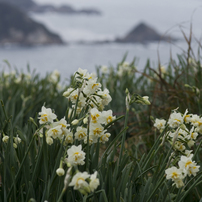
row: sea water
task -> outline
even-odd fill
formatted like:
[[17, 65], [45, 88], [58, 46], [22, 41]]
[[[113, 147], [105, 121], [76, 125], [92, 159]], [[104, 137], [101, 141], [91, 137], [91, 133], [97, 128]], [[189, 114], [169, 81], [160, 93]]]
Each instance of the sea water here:
[[[126, 61], [131, 62], [136, 56], [136, 65], [139, 70], [143, 69], [149, 57], [152, 67], [157, 67], [159, 59], [162, 65], [166, 66], [172, 53], [173, 60], [177, 58], [177, 54], [180, 54], [188, 49], [186, 41], [183, 38], [182, 29], [188, 37], [190, 30], [190, 24], [192, 23], [193, 36], [199, 40], [201, 35], [201, 24], [202, 14], [201, 9], [202, 2], [195, 0], [172, 0], [166, 1], [158, 0], [148, 1], [144, 0], [108, 1], [94, 0], [86, 0], [80, 1], [78, 0], [73, 2], [71, 1], [76, 8], [91, 7], [98, 8], [103, 14], [99, 16], [91, 15], [69, 15], [52, 13], [38, 14], [30, 13], [30, 17], [44, 24], [52, 31], [58, 33], [68, 45], [57, 45], [30, 47], [18, 47], [12, 46], [0, 47], [0, 69], [8, 70], [3, 60], [8, 60], [12, 66], [21, 69], [26, 70], [27, 63], [28, 65], [42, 75], [43, 75], [56, 69], [60, 71], [63, 79], [67, 78], [76, 71], [79, 67], [94, 72], [96, 66], [104, 65], [109, 66], [114, 66], [121, 61], [125, 53], [128, 55]], [[92, 42], [107, 40], [113, 40], [119, 37], [123, 37], [140, 22], [144, 22], [151, 26], [162, 34], [168, 34], [180, 40], [173, 44], [164, 42], [144, 44], [129, 44], [107, 43], [101, 44]], [[193, 39], [193, 49], [197, 52], [198, 45]], [[36, 0], [39, 2], [43, 3], [43, 0]]]

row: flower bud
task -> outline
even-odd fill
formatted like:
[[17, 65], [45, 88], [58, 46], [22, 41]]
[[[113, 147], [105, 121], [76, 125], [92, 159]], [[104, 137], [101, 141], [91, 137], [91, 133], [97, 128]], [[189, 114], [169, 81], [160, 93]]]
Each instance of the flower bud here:
[[74, 120], [70, 123], [73, 125], [77, 125], [79, 122], [79, 120], [77, 119]]
[[17, 144], [15, 143], [13, 143], [13, 147], [16, 149], [17, 148]]
[[56, 172], [58, 176], [62, 176], [66, 173], [65, 172], [63, 168], [58, 168], [56, 171]]
[[69, 97], [69, 96], [71, 93], [72, 92], [65, 91], [63, 94], [64, 97]]
[[4, 143], [8, 143], [9, 137], [10, 136], [4, 136], [2, 139], [2, 140]]
[[83, 119], [83, 123], [86, 124], [88, 122], [88, 118], [87, 117]]
[[17, 144], [21, 143], [21, 140], [18, 136], [14, 138], [14, 142]]
[[52, 145], [53, 143], [53, 139], [52, 138], [48, 136], [47, 138], [46, 136], [46, 141], [48, 145]]
[[149, 105], [151, 104], [148, 99], [150, 98], [148, 96], [144, 96], [142, 97], [143, 99], [144, 104]]

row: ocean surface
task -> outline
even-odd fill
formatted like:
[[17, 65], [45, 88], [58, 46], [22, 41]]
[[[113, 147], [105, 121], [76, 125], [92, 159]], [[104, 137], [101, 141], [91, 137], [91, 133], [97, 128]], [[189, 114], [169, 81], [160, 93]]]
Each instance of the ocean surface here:
[[[8, 60], [12, 66], [25, 71], [27, 64], [37, 72], [43, 75], [56, 69], [61, 73], [63, 79], [67, 78], [79, 68], [87, 69], [91, 72], [95, 72], [95, 66], [106, 65], [106, 66], [113, 65], [114, 66], [121, 61], [125, 53], [128, 53], [127, 61], [131, 62], [135, 56], [137, 58], [136, 67], [141, 70], [145, 66], [147, 58], [151, 60], [152, 67], [157, 67], [159, 54], [162, 66], [168, 63], [171, 52], [173, 58], [176, 59], [177, 55], [187, 50], [187, 43], [183, 38], [182, 29], [188, 37], [190, 30], [190, 24], [192, 23], [193, 36], [200, 40], [202, 32], [202, 2], [197, 0], [155, 0], [151, 1], [145, 0], [125, 0], [127, 1], [115, 0], [104, 1], [98, 0], [77, 0], [73, 1], [67, 0], [58, 0], [57, 2], [52, 0], [35, 0], [39, 3], [48, 3], [58, 4], [67, 3], [77, 8], [97, 8], [102, 12], [102, 16], [86, 15], [68, 15], [52, 13], [38, 14], [30, 13], [31, 18], [46, 25], [52, 31], [58, 33], [67, 44], [62, 46], [58, 45], [30, 47], [13, 47], [15, 46], [0, 47], [0, 69], [9, 70], [2, 60]], [[120, 44], [116, 43], [104, 44], [83, 44], [77, 42], [85, 41], [89, 42], [107, 40], [112, 40], [118, 37], [123, 37], [140, 22], [144, 22], [151, 26], [162, 34], [168, 34], [174, 37], [182, 39], [173, 44], [163, 42], [157, 43], [151, 43], [146, 45], [138, 44]], [[192, 48], [197, 52], [198, 46], [193, 40]]]

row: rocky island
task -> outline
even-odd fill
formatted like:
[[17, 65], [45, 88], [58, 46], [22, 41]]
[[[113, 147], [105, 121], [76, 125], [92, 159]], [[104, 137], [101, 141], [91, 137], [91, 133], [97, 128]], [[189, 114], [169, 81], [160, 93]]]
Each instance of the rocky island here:
[[148, 25], [144, 23], [141, 23], [139, 24], [127, 34], [126, 35], [126, 36], [122, 38], [118, 38], [114, 41], [120, 43], [146, 43], [156, 41], [171, 41], [175, 40], [175, 39], [169, 36], [164, 36], [160, 34], [154, 29]]
[[34, 21], [26, 14], [19, 9], [12, 5], [2, 2], [0, 2], [0, 45], [12, 44], [29, 46], [34, 45], [60, 44], [64, 44], [62, 40], [58, 35], [51, 32], [43, 25]]

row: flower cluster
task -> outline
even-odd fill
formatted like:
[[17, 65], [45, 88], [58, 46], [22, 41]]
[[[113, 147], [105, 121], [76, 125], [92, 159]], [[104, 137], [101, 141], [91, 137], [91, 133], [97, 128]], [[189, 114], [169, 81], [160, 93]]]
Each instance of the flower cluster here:
[[75, 74], [75, 76], [76, 82], [80, 84], [80, 88], [69, 88], [62, 94], [67, 98], [73, 103], [73, 107], [75, 107], [76, 102], [78, 101], [78, 108], [82, 108], [86, 106], [96, 107], [97, 108], [102, 111], [103, 110], [105, 105], [108, 105], [111, 100], [108, 89], [101, 90], [101, 85], [97, 80], [96, 76], [95, 75], [91, 73], [90, 75], [87, 71], [88, 70], [83, 70], [79, 68], [79, 69]]
[[[87, 70], [80, 69], [75, 74], [75, 87], [68, 88], [63, 94], [69, 101], [69, 112], [67, 119], [63, 118], [58, 121], [57, 116], [50, 108], [43, 106], [38, 118], [42, 128], [45, 128], [45, 135], [47, 144], [52, 145], [56, 139], [62, 142], [66, 152], [61, 159], [60, 165], [56, 172], [58, 176], [63, 176], [65, 172], [62, 165], [65, 164], [69, 167], [76, 167], [76, 174], [70, 172], [71, 168], [67, 173], [65, 183], [65, 188], [67, 185], [74, 186], [74, 190], [79, 190], [81, 193], [86, 194], [94, 191], [99, 185], [99, 180], [97, 177], [97, 172], [91, 175], [86, 172], [80, 173], [77, 166], [81, 166], [85, 164], [86, 157], [85, 148], [83, 152], [82, 145], [86, 144], [90, 145], [97, 142], [104, 143], [108, 141], [111, 134], [107, 132], [107, 128], [112, 125], [116, 118], [111, 110], [103, 111], [104, 108], [111, 100], [108, 89], [102, 90], [102, 86], [97, 80], [96, 76], [87, 72]], [[57, 77], [52, 75], [53, 79]], [[71, 182], [68, 182], [71, 177]]]
[[174, 185], [179, 188], [185, 185], [183, 181], [188, 174], [189, 178], [192, 174], [194, 177], [199, 170], [199, 166], [192, 160], [193, 156], [191, 148], [195, 143], [197, 137], [198, 137], [199, 133], [202, 134], [202, 118], [195, 114], [189, 114], [187, 109], [183, 115], [175, 110], [171, 113], [167, 122], [163, 119], [156, 119], [154, 125], [158, 130], [162, 131], [167, 125], [169, 130], [165, 134], [165, 139], [171, 144], [174, 151], [170, 158], [171, 162], [176, 162], [175, 159], [177, 159], [177, 164], [179, 165], [174, 165], [165, 171], [167, 179], [172, 179]]

